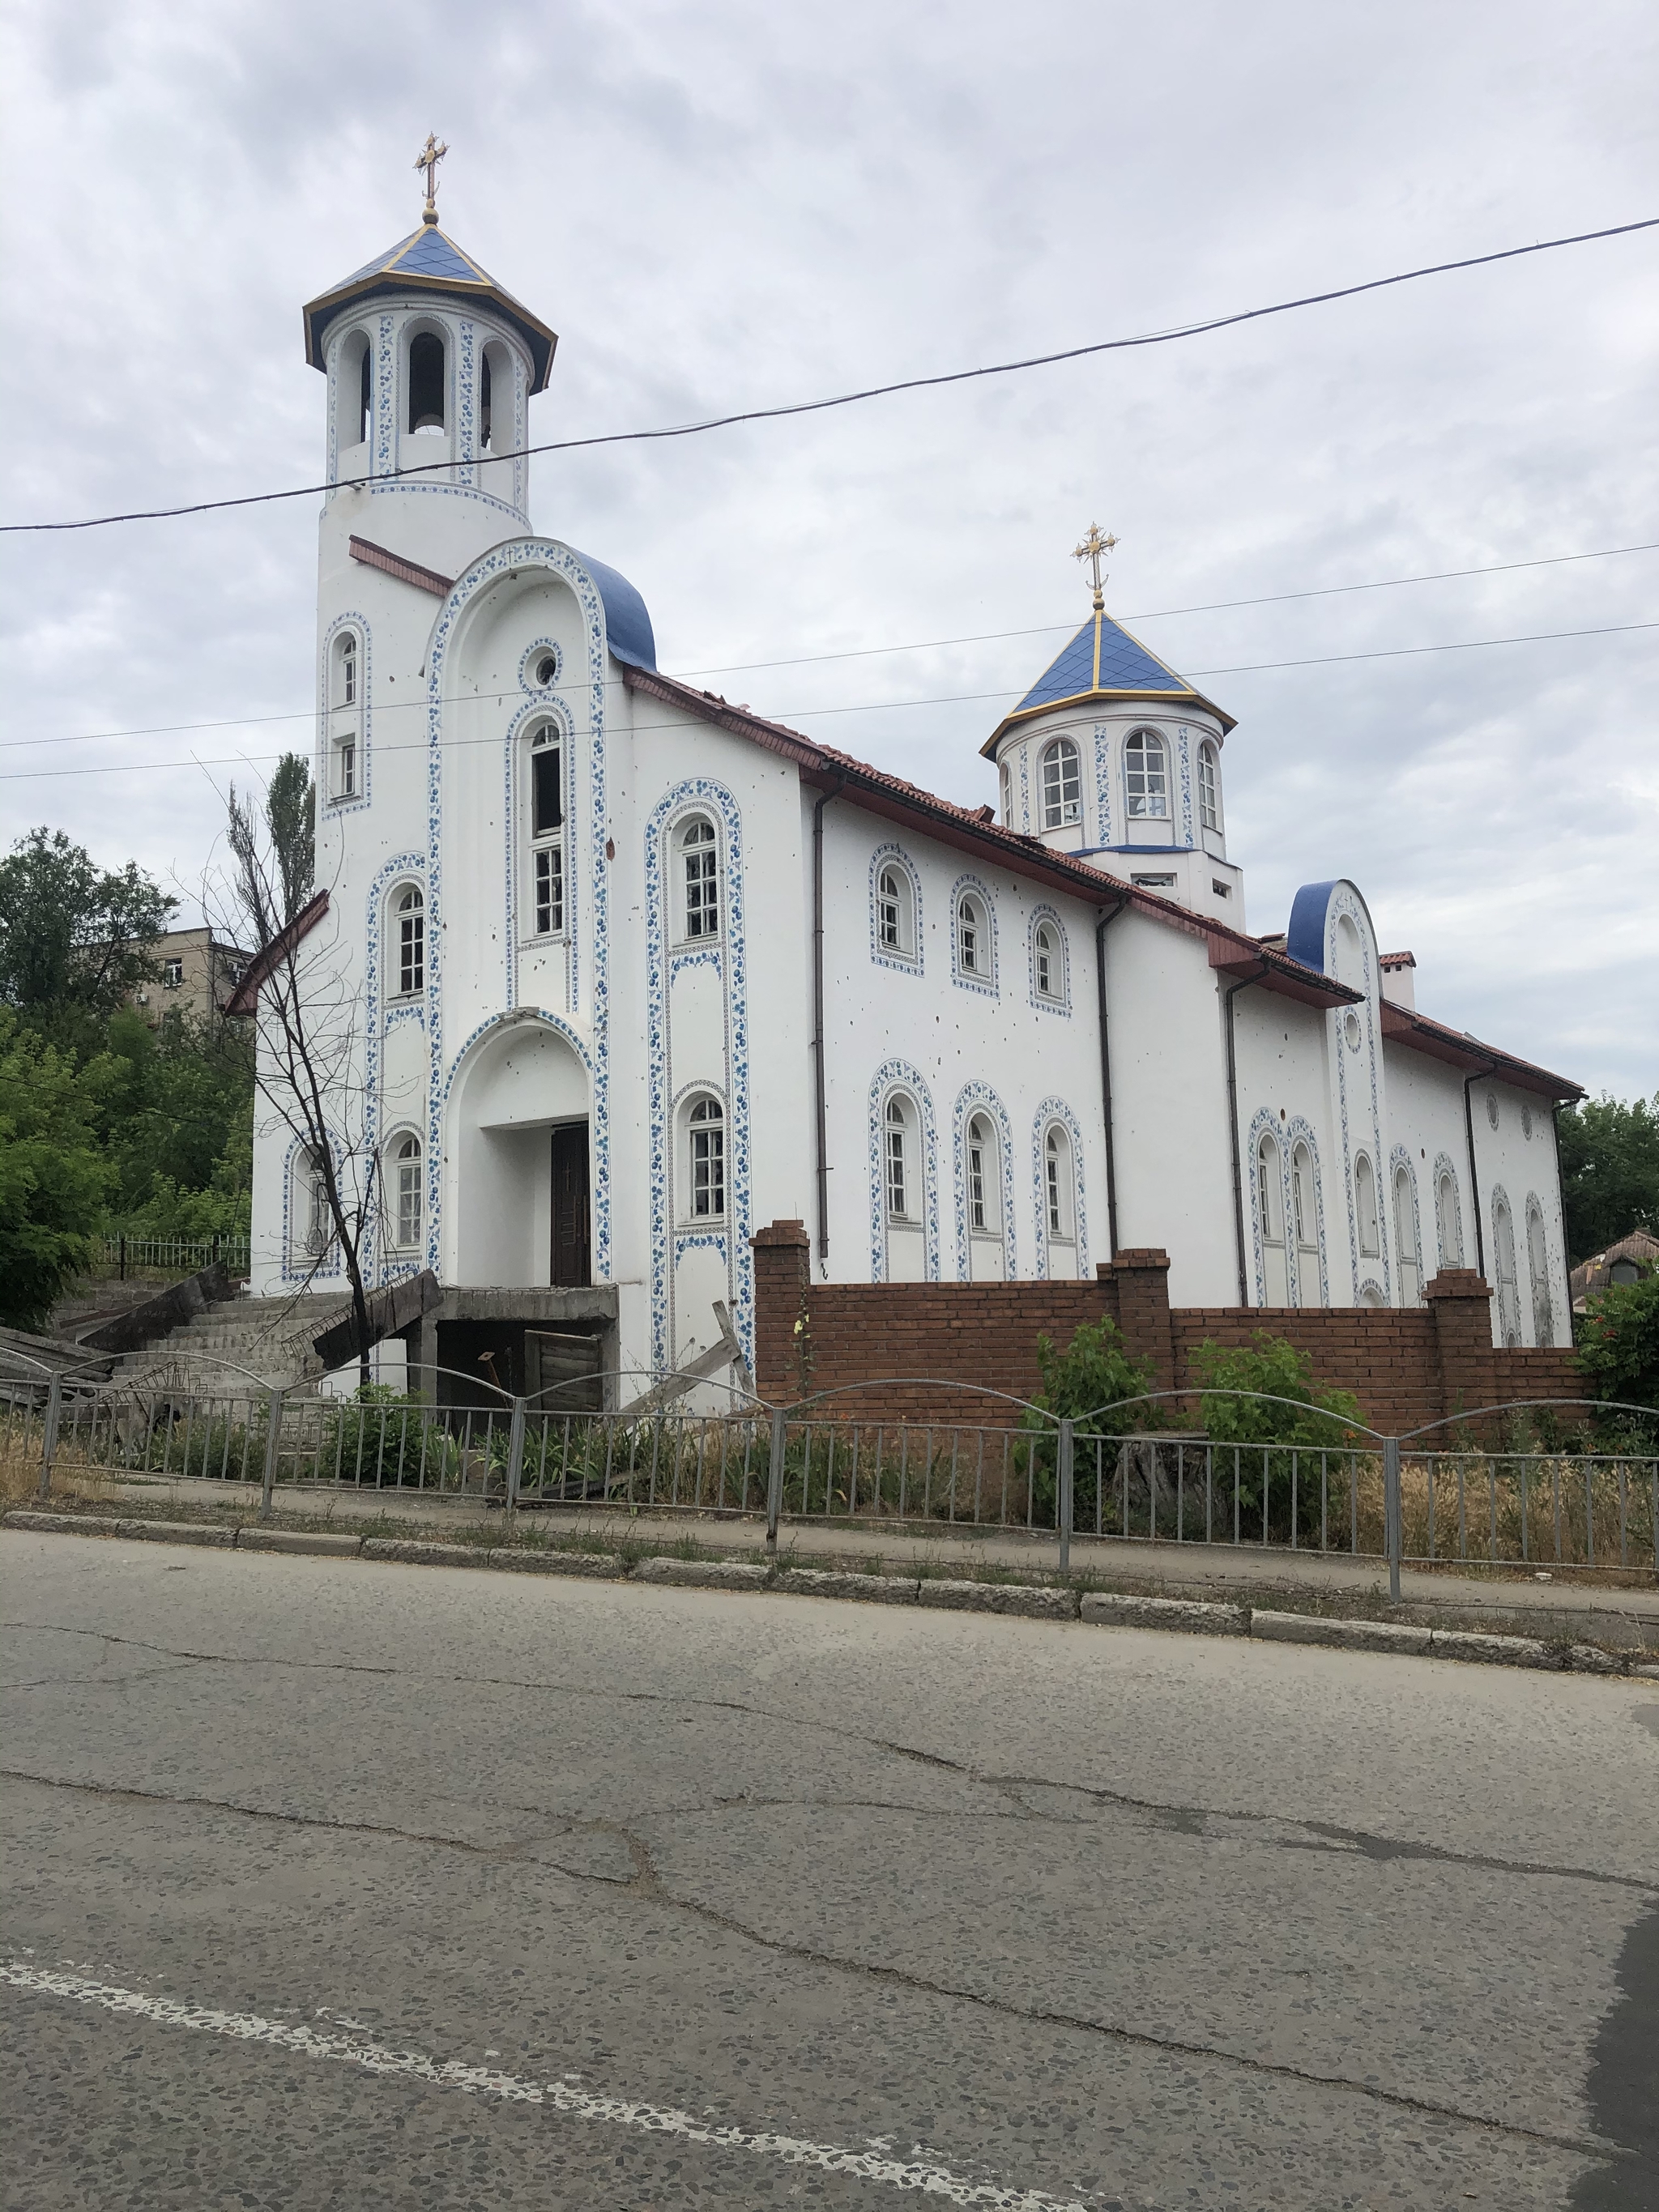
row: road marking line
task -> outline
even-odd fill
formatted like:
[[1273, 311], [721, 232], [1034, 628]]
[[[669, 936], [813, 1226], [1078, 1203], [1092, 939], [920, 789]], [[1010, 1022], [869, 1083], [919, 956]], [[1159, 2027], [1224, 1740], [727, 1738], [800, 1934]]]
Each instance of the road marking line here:
[[617, 2125], [855, 2177], [992, 2212], [1088, 2212], [1084, 2205], [1035, 2191], [975, 2181], [943, 2168], [775, 2133], [714, 2124], [680, 2110], [586, 2092], [567, 2080], [536, 2081], [458, 2060], [439, 2060], [419, 2052], [386, 2046], [358, 2035], [323, 2033], [255, 2014], [234, 2013], [120, 1987], [70, 1972], [39, 1968], [12, 1959], [0, 1962], [0, 1982], [32, 1993], [64, 1998], [167, 2027], [195, 2030], [351, 2065], [376, 2075], [404, 2077], [512, 2103], [544, 2105], [569, 2118]]

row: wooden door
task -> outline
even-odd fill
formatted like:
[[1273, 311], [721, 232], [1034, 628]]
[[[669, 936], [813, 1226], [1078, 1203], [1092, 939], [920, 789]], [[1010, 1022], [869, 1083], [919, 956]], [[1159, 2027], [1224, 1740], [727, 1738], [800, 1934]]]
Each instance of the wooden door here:
[[586, 1121], [556, 1127], [552, 1133], [552, 1205], [550, 1281], [555, 1287], [586, 1287], [592, 1281], [588, 1126]]

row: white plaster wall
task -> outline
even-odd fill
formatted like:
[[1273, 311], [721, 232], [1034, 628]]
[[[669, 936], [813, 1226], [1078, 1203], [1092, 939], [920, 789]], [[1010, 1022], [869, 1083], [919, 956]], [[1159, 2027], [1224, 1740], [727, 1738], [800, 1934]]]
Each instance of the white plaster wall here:
[[[1254, 985], [1239, 992], [1233, 1001], [1238, 1086], [1240, 1164], [1247, 1288], [1250, 1304], [1270, 1304], [1262, 1245], [1258, 1152], [1262, 1128], [1270, 1129], [1279, 1147], [1281, 1171], [1275, 1212], [1287, 1223], [1286, 1243], [1294, 1243], [1294, 1210], [1286, 1177], [1298, 1137], [1310, 1144], [1316, 1164], [1317, 1220], [1312, 1233], [1319, 1255], [1297, 1253], [1292, 1261], [1291, 1302], [1306, 1307], [1350, 1302], [1351, 1275], [1347, 1261], [1340, 1147], [1334, 1137], [1327, 1066], [1328, 1029], [1323, 1012]], [[1231, 980], [1220, 975], [1217, 981], [1224, 994]]]

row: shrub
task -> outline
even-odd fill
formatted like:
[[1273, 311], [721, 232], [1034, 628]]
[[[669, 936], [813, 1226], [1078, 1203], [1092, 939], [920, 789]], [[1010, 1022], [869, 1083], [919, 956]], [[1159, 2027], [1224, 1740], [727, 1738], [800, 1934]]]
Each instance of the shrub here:
[[431, 1418], [430, 1409], [419, 1395], [401, 1394], [387, 1385], [372, 1384], [361, 1387], [350, 1398], [331, 1402], [325, 1418], [319, 1472], [322, 1478], [368, 1484], [441, 1486], [454, 1480], [460, 1471], [461, 1449], [446, 1427]]
[[1208, 1340], [1194, 1353], [1194, 1363], [1203, 1391], [1202, 1416], [1205, 1431], [1212, 1443], [1242, 1447], [1236, 1459], [1241, 1512], [1254, 1526], [1264, 1519], [1270, 1532], [1289, 1530], [1292, 1508], [1293, 1463], [1291, 1451], [1342, 1449], [1358, 1441], [1351, 1425], [1358, 1420], [1358, 1401], [1346, 1390], [1315, 1384], [1310, 1358], [1285, 1340], [1263, 1330], [1255, 1332], [1249, 1347], [1223, 1347]]
[[[1097, 1323], [1081, 1323], [1062, 1352], [1047, 1334], [1038, 1337], [1037, 1351], [1042, 1387], [1019, 1425], [1031, 1440], [1021, 1447], [1017, 1464], [1030, 1476], [1032, 1520], [1048, 1526], [1054, 1522], [1057, 1480], [1057, 1442], [1054, 1422], [1061, 1417], [1085, 1423], [1089, 1436], [1127, 1434], [1161, 1425], [1163, 1408], [1145, 1395], [1157, 1388], [1156, 1365], [1151, 1358], [1136, 1361], [1127, 1352], [1116, 1323], [1108, 1316]], [[1075, 1518], [1079, 1526], [1093, 1516], [1093, 1472], [1079, 1463], [1076, 1469]]]
[[[1589, 1394], [1600, 1399], [1659, 1407], [1659, 1273], [1632, 1285], [1613, 1286], [1589, 1298], [1578, 1332], [1577, 1364], [1586, 1377]], [[1656, 1425], [1640, 1422], [1639, 1417], [1608, 1416], [1613, 1427], [1622, 1429], [1637, 1424], [1651, 1437]]]

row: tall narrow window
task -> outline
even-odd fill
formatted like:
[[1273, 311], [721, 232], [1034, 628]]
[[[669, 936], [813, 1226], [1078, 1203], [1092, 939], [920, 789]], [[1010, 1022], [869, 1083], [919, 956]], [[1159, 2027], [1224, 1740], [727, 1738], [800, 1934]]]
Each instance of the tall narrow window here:
[[354, 633], [347, 631], [341, 636], [339, 659], [339, 704], [344, 707], [355, 707], [358, 696], [358, 667], [357, 642]]
[[684, 871], [685, 937], [695, 940], [717, 936], [720, 927], [718, 850], [714, 824], [705, 817], [696, 817], [684, 828], [679, 838]]
[[397, 957], [398, 995], [412, 996], [424, 990], [425, 921], [423, 895], [418, 888], [410, 884], [398, 894], [393, 906], [397, 929]]
[[1437, 1178], [1436, 1191], [1436, 1215], [1439, 1262], [1441, 1267], [1461, 1267], [1463, 1264], [1460, 1212], [1455, 1182], [1450, 1171], [1443, 1170]]
[[1498, 1325], [1502, 1343], [1510, 1348], [1521, 1344], [1520, 1313], [1515, 1243], [1511, 1211], [1506, 1198], [1501, 1192], [1495, 1194], [1493, 1204], [1493, 1238], [1498, 1278]]
[[564, 817], [562, 741], [557, 727], [544, 725], [532, 738], [529, 756], [532, 898], [534, 933], [539, 936], [558, 934], [564, 928]]
[[1409, 1167], [1402, 1162], [1395, 1167], [1394, 1177], [1394, 1223], [1400, 1304], [1414, 1307], [1420, 1303], [1420, 1270], [1418, 1248], [1416, 1194], [1414, 1182]]
[[694, 1101], [689, 1115], [691, 1212], [694, 1218], [723, 1218], [726, 1211], [726, 1190], [723, 1111], [719, 1101], [706, 1096]]
[[1005, 827], [1013, 828], [1012, 780], [1011, 766], [1005, 761], [1000, 766], [1000, 790], [1002, 821]]
[[971, 894], [963, 894], [958, 902], [956, 921], [956, 946], [958, 969], [963, 975], [981, 982], [990, 981], [990, 963], [988, 926], [981, 902]]
[[411, 1134], [398, 1139], [393, 1149], [393, 1212], [396, 1247], [402, 1251], [419, 1247], [422, 1238], [423, 1212], [423, 1194], [421, 1164], [422, 1150], [419, 1139]]
[[988, 1122], [976, 1115], [970, 1122], [968, 1135], [967, 1178], [970, 1225], [975, 1232], [984, 1233], [995, 1226], [991, 1211], [994, 1202], [989, 1194], [994, 1170], [994, 1140]]
[[361, 356], [357, 400], [357, 444], [366, 442], [370, 436], [372, 426], [372, 354], [368, 343], [365, 340]]
[[409, 403], [408, 426], [411, 433], [442, 434], [446, 426], [446, 365], [444, 343], [441, 337], [428, 331], [416, 334], [410, 343], [408, 357]]
[[1318, 1265], [1318, 1202], [1312, 1151], [1305, 1141], [1298, 1141], [1292, 1148], [1291, 1181], [1294, 1215], [1293, 1231], [1297, 1250], [1298, 1304], [1310, 1303], [1310, 1292], [1318, 1291], [1320, 1281]]
[[1289, 1275], [1284, 1216], [1281, 1157], [1277, 1141], [1265, 1132], [1259, 1139], [1256, 1156], [1258, 1212], [1263, 1252], [1264, 1279], [1264, 1303], [1269, 1307], [1284, 1307], [1289, 1304]]
[[1065, 996], [1064, 957], [1058, 928], [1054, 924], [1046, 921], [1039, 922], [1033, 937], [1034, 983], [1037, 997], [1053, 1002], [1062, 1002]]
[[1361, 1153], [1357, 1157], [1354, 1171], [1356, 1206], [1359, 1252], [1362, 1257], [1380, 1256], [1380, 1230], [1376, 1177], [1372, 1164], [1367, 1155]]
[[1049, 1242], [1068, 1242], [1073, 1238], [1075, 1204], [1069, 1136], [1059, 1124], [1051, 1124], [1046, 1133], [1044, 1144], [1044, 1199]]
[[1080, 769], [1078, 747], [1070, 738], [1060, 738], [1046, 747], [1042, 758], [1043, 829], [1049, 830], [1076, 823], [1080, 819]]
[[302, 1192], [303, 1206], [302, 1246], [306, 1257], [319, 1258], [327, 1251], [331, 1239], [331, 1222], [325, 1169], [320, 1158], [313, 1152], [306, 1156]]
[[1540, 1206], [1535, 1196], [1528, 1196], [1526, 1210], [1526, 1232], [1533, 1312], [1534, 1345], [1548, 1347], [1554, 1341], [1547, 1245]]
[[917, 951], [916, 903], [915, 885], [908, 869], [896, 861], [882, 865], [878, 876], [875, 921], [878, 948], [883, 953], [905, 961], [915, 958]]
[[360, 640], [355, 629], [344, 628], [337, 634], [331, 649], [331, 664], [328, 675], [331, 736], [331, 796], [339, 801], [358, 797], [362, 782], [360, 744], [363, 684], [361, 669]]
[[908, 1119], [902, 1102], [896, 1096], [888, 1100], [884, 1118], [884, 1161], [887, 1212], [890, 1219], [903, 1221], [909, 1218], [908, 1190]]
[[1199, 797], [1200, 823], [1202, 829], [1219, 833], [1221, 827], [1217, 751], [1212, 744], [1205, 743], [1199, 747], [1198, 767]]
[[486, 453], [490, 450], [493, 441], [493, 382], [491, 349], [486, 348], [483, 356], [480, 375], [480, 450]]
[[1169, 810], [1167, 763], [1164, 740], [1158, 732], [1145, 728], [1132, 732], [1126, 742], [1126, 793], [1128, 815], [1133, 818], [1167, 818]]

